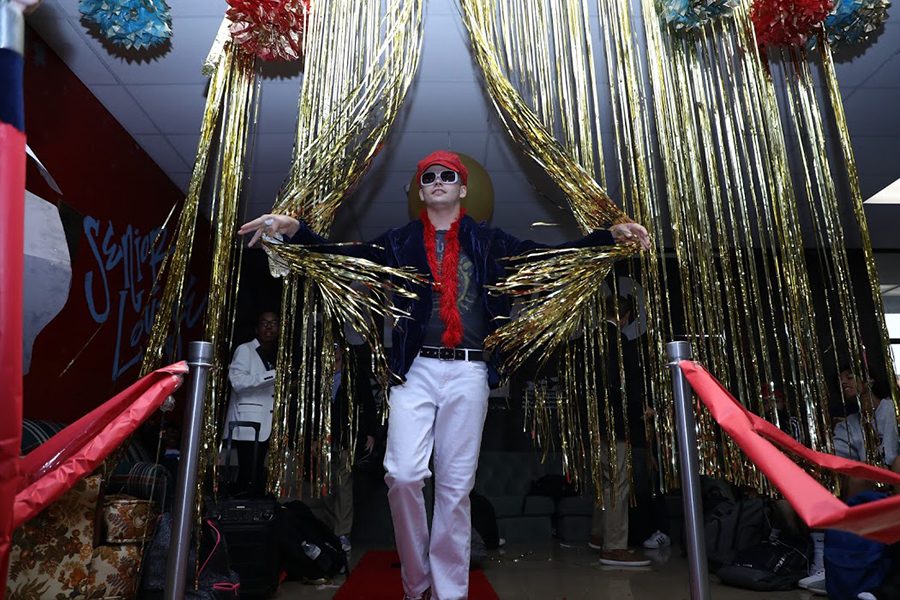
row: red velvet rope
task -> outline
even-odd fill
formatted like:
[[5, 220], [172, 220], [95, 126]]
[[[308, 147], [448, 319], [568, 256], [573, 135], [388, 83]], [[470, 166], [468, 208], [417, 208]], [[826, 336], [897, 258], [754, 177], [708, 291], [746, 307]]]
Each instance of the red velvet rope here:
[[717, 422], [784, 496], [807, 525], [812, 528], [828, 528], [844, 530], [884, 543], [900, 542], [900, 495], [850, 507], [836, 497], [780, 450], [775, 445], [786, 449], [814, 465], [843, 474], [894, 485], [900, 484], [900, 474], [881, 468], [809, 449], [764, 419], [752, 413], [743, 406], [709, 373], [698, 363], [691, 361], [680, 361], [679, 366], [693, 389]]

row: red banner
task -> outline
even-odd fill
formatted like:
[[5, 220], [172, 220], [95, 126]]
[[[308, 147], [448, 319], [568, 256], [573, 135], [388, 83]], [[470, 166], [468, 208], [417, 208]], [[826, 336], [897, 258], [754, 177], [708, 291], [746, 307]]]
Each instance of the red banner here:
[[68, 426], [21, 460], [21, 475], [13, 509], [13, 529], [31, 518], [73, 486], [81, 478], [89, 474], [133, 433], [181, 384], [183, 375], [188, 371], [186, 363], [180, 362], [149, 374], [75, 423]]
[[809, 449], [764, 419], [752, 413], [743, 406], [709, 373], [698, 363], [691, 361], [680, 361], [680, 368], [696, 393], [716, 421], [783, 495], [808, 526], [816, 528], [845, 530], [884, 543], [900, 542], [900, 495], [850, 507], [836, 497], [780, 450], [776, 446], [786, 449], [812, 464], [838, 473], [894, 485], [900, 484], [900, 474], [881, 468]]

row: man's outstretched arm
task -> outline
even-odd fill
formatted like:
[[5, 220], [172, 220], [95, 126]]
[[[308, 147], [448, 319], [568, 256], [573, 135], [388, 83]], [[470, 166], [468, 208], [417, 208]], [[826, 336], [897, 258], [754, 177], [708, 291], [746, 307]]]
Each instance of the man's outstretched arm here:
[[650, 246], [650, 238], [648, 232], [642, 225], [632, 222], [614, 224], [609, 229], [598, 229], [577, 240], [554, 246], [550, 246], [529, 240], [521, 240], [501, 230], [497, 230], [502, 239], [505, 249], [504, 256], [517, 256], [536, 249], [545, 248], [563, 249], [568, 248], [580, 248], [596, 246], [606, 246], [615, 243], [639, 243], [643, 250], [648, 250]]
[[335, 243], [315, 233], [303, 222], [289, 215], [264, 214], [242, 225], [238, 231], [239, 236], [254, 233], [248, 245], [253, 248], [263, 235], [275, 236], [281, 234], [287, 243], [319, 246], [314, 249], [322, 253], [349, 256], [366, 259], [379, 264], [385, 264], [385, 259], [383, 247], [386, 240], [382, 236], [370, 243], [344, 245]]

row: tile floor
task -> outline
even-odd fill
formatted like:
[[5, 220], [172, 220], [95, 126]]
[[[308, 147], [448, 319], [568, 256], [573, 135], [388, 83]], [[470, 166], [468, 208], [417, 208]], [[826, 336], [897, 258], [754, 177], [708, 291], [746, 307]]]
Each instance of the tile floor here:
[[[551, 543], [541, 546], [522, 544], [507, 547], [491, 553], [483, 569], [500, 599], [507, 600], [685, 600], [690, 599], [687, 559], [681, 557], [678, 549], [647, 552], [654, 562], [650, 567], [626, 569], [610, 568], [599, 564], [597, 554], [586, 547], [565, 547]], [[800, 590], [772, 593], [748, 591], [725, 586], [712, 582], [710, 595], [716, 600], [810, 600], [813, 596], [808, 592]], [[282, 585], [276, 600], [326, 599], [332, 597], [342, 582], [338, 580], [331, 586], [312, 586], [291, 582]], [[354, 548], [352, 560], [358, 560], [366, 549]]]

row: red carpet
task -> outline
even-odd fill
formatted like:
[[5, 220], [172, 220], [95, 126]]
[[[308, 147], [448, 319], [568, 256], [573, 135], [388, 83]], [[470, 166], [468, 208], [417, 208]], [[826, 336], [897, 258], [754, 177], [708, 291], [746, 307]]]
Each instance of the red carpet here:
[[[368, 551], [351, 573], [347, 581], [343, 584], [334, 597], [335, 600], [401, 600], [403, 596], [398, 555], [395, 551]], [[469, 600], [500, 600], [481, 570], [470, 571]]]

